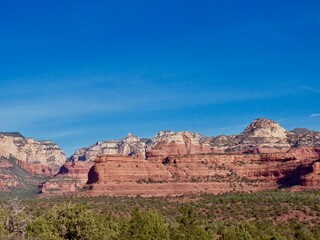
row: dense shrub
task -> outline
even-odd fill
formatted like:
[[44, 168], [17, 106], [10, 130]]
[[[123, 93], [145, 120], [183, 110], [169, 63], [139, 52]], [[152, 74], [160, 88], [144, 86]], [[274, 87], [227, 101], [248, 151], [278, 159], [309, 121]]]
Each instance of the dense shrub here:
[[115, 236], [115, 232], [109, 227], [113, 224], [108, 223], [113, 219], [106, 219], [93, 213], [81, 205], [72, 205], [68, 204], [53, 208], [47, 212], [42, 216], [38, 217], [31, 222], [28, 227], [28, 236], [37, 239], [47, 239], [45, 240], [54, 239], [98, 239], [109, 239]]
[[127, 226], [122, 229], [121, 239], [144, 240], [151, 240], [149, 239], [158, 240], [162, 240], [169, 239], [169, 230], [168, 225], [164, 219], [159, 213], [154, 210], [140, 211], [139, 209], [135, 208], [132, 213], [131, 218]]
[[4, 212], [1, 208], [0, 211], [0, 239], [2, 239], [8, 236], [8, 232], [5, 227], [5, 223], [6, 217], [5, 210]]
[[181, 207], [179, 210], [180, 215], [178, 216], [176, 220], [176, 224], [172, 229], [171, 234], [172, 232], [171, 237], [172, 239], [183, 240], [206, 240], [213, 239], [213, 233], [210, 234], [208, 231], [207, 232], [203, 226], [203, 224], [201, 218], [196, 213], [194, 208], [190, 206], [184, 206], [186, 207]]
[[24, 212], [25, 208], [21, 203], [21, 201], [16, 198], [7, 201], [0, 211], [0, 235], [3, 239], [5, 235], [7, 239], [24, 239], [26, 231], [26, 228], [29, 223], [30, 216], [29, 216]]

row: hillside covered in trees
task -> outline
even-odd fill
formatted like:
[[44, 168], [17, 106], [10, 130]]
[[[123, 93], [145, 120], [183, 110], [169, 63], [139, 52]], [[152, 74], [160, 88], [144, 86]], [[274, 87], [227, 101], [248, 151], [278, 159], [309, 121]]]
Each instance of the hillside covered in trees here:
[[27, 199], [23, 200], [13, 199], [2, 199], [0, 214], [0, 239], [119, 239], [135, 239], [139, 240], [156, 239], [273, 239], [320, 239], [320, 191], [301, 192], [271, 191], [259, 193], [239, 193], [218, 195], [186, 196], [167, 198], [154, 198], [102, 197], [79, 198], [75, 197], [63, 197], [44, 199]]

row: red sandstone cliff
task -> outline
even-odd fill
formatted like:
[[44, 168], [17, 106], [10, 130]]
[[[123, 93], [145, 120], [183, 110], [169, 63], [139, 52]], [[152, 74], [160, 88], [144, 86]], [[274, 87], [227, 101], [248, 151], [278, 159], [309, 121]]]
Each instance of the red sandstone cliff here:
[[[259, 191], [299, 185], [301, 176], [308, 174], [312, 165], [320, 158], [317, 154], [305, 158], [293, 153], [273, 153], [270, 154], [197, 154], [173, 156], [165, 158], [163, 161], [155, 160], [133, 159], [129, 157], [109, 155], [98, 157], [94, 166], [90, 169], [88, 182], [90, 189], [84, 194], [95, 195], [129, 195], [160, 196], [176, 194], [201, 193], [220, 193], [234, 191]], [[310, 153], [317, 151], [309, 149]]]
[[[43, 185], [43, 192], [49, 195], [58, 194], [80, 193], [86, 195], [125, 195], [160, 196], [196, 193], [219, 193], [235, 191], [259, 191], [300, 185], [313, 168], [316, 173], [320, 172], [318, 164], [320, 154], [318, 149], [297, 149], [284, 153], [234, 154], [216, 154], [212, 153], [202, 154], [191, 154], [170, 156], [163, 159], [146, 160], [142, 158], [114, 155], [104, 155], [97, 158], [87, 175], [85, 173], [89, 168], [85, 162], [77, 162], [72, 164], [79, 164], [71, 168], [72, 163], [65, 165], [68, 172], [59, 174], [56, 178]], [[74, 175], [74, 171], [78, 171], [79, 176]]]
[[294, 186], [301, 189], [320, 188], [319, 168], [320, 157], [319, 150], [320, 132], [299, 129], [289, 132], [280, 127], [277, 123], [267, 119], [257, 119], [250, 124], [240, 135], [207, 137], [191, 132], [174, 132], [168, 131], [160, 132], [152, 139], [140, 139], [130, 134], [121, 140], [99, 142], [87, 148], [80, 149], [70, 158], [71, 162], [65, 162], [57, 175], [57, 167], [64, 155], [57, 146], [48, 141], [40, 142], [25, 138], [18, 133], [0, 133], [0, 156], [5, 157], [0, 160], [0, 191], [9, 191], [14, 188], [25, 188], [39, 180], [39, 176], [55, 176], [40, 184], [41, 192], [45, 195], [80, 193], [86, 195], [146, 195], [150, 196], [159, 195], [195, 193], [218, 193], [232, 191], [257, 191]]
[[[89, 171], [89, 166], [83, 166], [89, 161], [81, 162], [79, 156], [73, 159], [76, 163], [70, 163], [66, 168], [70, 170], [70, 164], [75, 164], [75, 169], [80, 168], [83, 172], [81, 181], [75, 180], [72, 174], [61, 173], [43, 185], [43, 192], [48, 194], [57, 193], [75, 193], [81, 190], [82, 194], [97, 195], [101, 194], [112, 195], [160, 195], [194, 193], [218, 193], [232, 191], [257, 191], [295, 186], [319, 187], [318, 173], [319, 149], [313, 148], [313, 144], [317, 144], [319, 133], [315, 132], [289, 132], [280, 127], [277, 123], [267, 119], [256, 119], [241, 134], [232, 136], [204, 137], [196, 133], [188, 132], [176, 132], [168, 131], [160, 132], [152, 139], [141, 145], [139, 139], [130, 134], [125, 141], [108, 141], [92, 146], [83, 152], [84, 156], [91, 159], [96, 158], [95, 163]], [[132, 144], [128, 151], [120, 151], [119, 144], [124, 142]], [[107, 155], [103, 153], [115, 153], [118, 155]], [[138, 154], [144, 150], [145, 154]], [[85, 171], [89, 172], [86, 176]]]
[[59, 173], [49, 180], [41, 183], [40, 182], [39, 186], [41, 193], [49, 195], [58, 195], [65, 194], [76, 193], [80, 192], [87, 182], [88, 180], [88, 173], [93, 164], [92, 162], [83, 162], [79, 161], [77, 162], [69, 162], [64, 164], [60, 169]]

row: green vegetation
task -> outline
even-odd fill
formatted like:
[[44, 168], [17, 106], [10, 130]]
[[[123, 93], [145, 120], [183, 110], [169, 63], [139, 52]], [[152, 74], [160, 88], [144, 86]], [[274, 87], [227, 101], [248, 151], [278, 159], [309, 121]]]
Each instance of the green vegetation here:
[[202, 195], [165, 198], [93, 197], [84, 198], [76, 197], [60, 197], [44, 199], [0, 200], [0, 239], [48, 239], [130, 239], [134, 240], [163, 239], [183, 240], [188, 239], [199, 239], [203, 240], [210, 239], [260, 239], [265, 240], [270, 239], [320, 239], [320, 191], [299, 192], [273, 191], [258, 193], [237, 193], [218, 195]]

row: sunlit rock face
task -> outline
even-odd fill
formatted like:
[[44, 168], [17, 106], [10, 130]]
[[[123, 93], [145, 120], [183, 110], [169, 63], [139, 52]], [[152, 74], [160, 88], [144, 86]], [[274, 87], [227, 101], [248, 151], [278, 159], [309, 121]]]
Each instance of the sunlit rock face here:
[[66, 160], [65, 155], [57, 145], [50, 141], [37, 141], [30, 138], [25, 138], [19, 133], [2, 133], [0, 135], [0, 191], [7, 192], [11, 192], [13, 191], [25, 194], [33, 193], [34, 195], [38, 191], [36, 183], [45, 177], [50, 177], [58, 173], [61, 166]]
[[138, 155], [144, 158], [145, 156], [146, 140], [142, 140], [139, 138], [129, 133], [127, 136], [122, 139], [118, 140], [112, 140], [97, 142], [97, 143], [86, 148], [82, 148], [76, 151], [70, 158], [71, 161], [94, 161], [97, 156], [105, 154], [119, 155], [128, 156]]
[[77, 150], [70, 158], [71, 161], [94, 161], [97, 156], [106, 154], [128, 156], [139, 156], [143, 158], [151, 160], [164, 158], [171, 155], [181, 155], [201, 153], [258, 153], [287, 152], [290, 148], [309, 147], [320, 147], [320, 133], [304, 129], [296, 130], [291, 132], [287, 131], [274, 121], [263, 118], [260, 118], [255, 120], [246, 127], [243, 132], [237, 135], [222, 135], [214, 137], [206, 137], [194, 132], [186, 131], [175, 132], [173, 131], [160, 131], [151, 139], [141, 139], [131, 134], [120, 140], [112, 140], [102, 141], [88, 147]]
[[262, 152], [269, 152], [286, 151], [290, 148], [290, 144], [288, 143], [287, 132], [286, 130], [279, 126], [279, 124], [271, 120], [263, 118], [260, 118], [255, 120], [249, 125], [245, 129], [245, 130], [234, 138], [231, 146], [227, 150], [228, 152], [239, 151], [246, 152], [254, 150]]
[[173, 155], [187, 155], [201, 153], [208, 153], [221, 152], [221, 151], [211, 146], [210, 145], [208, 140], [204, 137], [197, 133], [185, 131], [179, 132], [165, 131], [164, 133], [163, 131], [156, 134], [154, 138], [151, 140], [151, 144], [148, 147], [146, 154], [147, 159], [151, 160], [154, 159], [162, 159], [168, 156]]
[[60, 148], [54, 143], [50, 141], [37, 141], [31, 138], [24, 138], [21, 134], [17, 133], [0, 133], [0, 157], [10, 158], [11, 157], [25, 163], [36, 164], [40, 164], [44, 165], [53, 169], [59, 169], [62, 164], [66, 161], [66, 157]]

